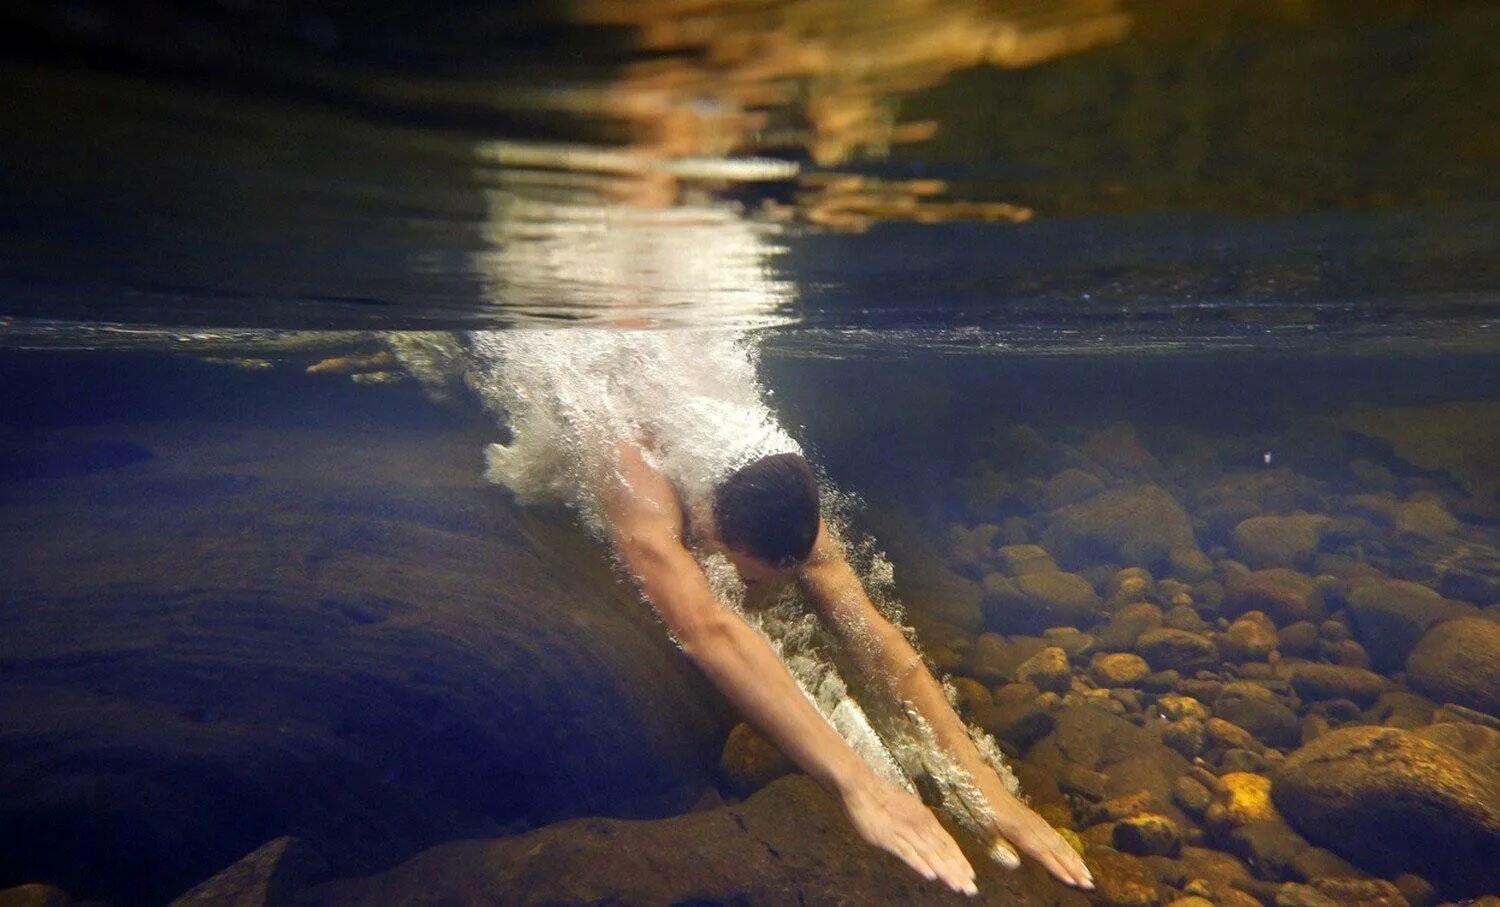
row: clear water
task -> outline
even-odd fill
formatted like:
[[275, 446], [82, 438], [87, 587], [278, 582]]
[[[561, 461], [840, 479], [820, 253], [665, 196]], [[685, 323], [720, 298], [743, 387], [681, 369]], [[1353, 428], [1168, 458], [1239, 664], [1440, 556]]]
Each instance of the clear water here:
[[[914, 7], [787, 4], [782, 18], [582, 5], [575, 11], [307, 13], [282, 21], [233, 5], [136, 18], [115, 7], [13, 10], [0, 69], [11, 89], [0, 137], [0, 524], [5, 540], [0, 885], [39, 881], [123, 904], [165, 901], [279, 834], [308, 839], [342, 878], [371, 874], [445, 840], [509, 835], [581, 815], [668, 817], [734, 798], [716, 762], [733, 717], [609, 568], [573, 473], [619, 424], [679, 426], [676, 471], [702, 485], [758, 431], [802, 448], [819, 468], [880, 603], [907, 625], [941, 671], [972, 679], [979, 632], [1031, 637], [1041, 630], [961, 621], [937, 599], [1001, 569], [968, 561], [957, 538], [991, 523], [1009, 540], [1041, 541], [1055, 516], [1039, 502], [1056, 474], [1079, 467], [1109, 486], [1162, 485], [1181, 502], [1222, 586], [1243, 554], [1222, 512], [1223, 489], [1255, 487], [1254, 514], [1318, 513], [1372, 527], [1327, 536], [1294, 564], [1311, 577], [1363, 565], [1495, 614], [1500, 368], [1500, 101], [1500, 16], [1485, 3], [1426, 9], [1323, 3], [1187, 11], [1169, 3]], [[962, 791], [919, 728], [864, 711], [796, 602], [755, 614], [815, 699], [871, 761], [940, 802], [924, 775]], [[1450, 898], [1480, 895], [1474, 879], [1419, 860], [1409, 868]], [[1103, 554], [1063, 565], [1103, 591], [1127, 559]], [[1390, 508], [1428, 502], [1446, 518], [1414, 534]], [[1035, 774], [1048, 768], [1002, 734], [1003, 757]], [[1206, 634], [1223, 616], [1193, 589]], [[1233, 664], [1216, 677], [1260, 676]]]

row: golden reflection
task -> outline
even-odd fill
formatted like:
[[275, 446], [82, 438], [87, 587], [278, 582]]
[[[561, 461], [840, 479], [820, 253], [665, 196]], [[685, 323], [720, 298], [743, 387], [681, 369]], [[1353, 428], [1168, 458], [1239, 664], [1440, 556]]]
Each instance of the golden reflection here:
[[1115, 0], [725, 0], [579, 0], [573, 12], [581, 22], [631, 27], [647, 60], [629, 65], [607, 92], [607, 109], [630, 124], [632, 145], [666, 156], [728, 155], [766, 148], [798, 147], [820, 166], [838, 165], [860, 154], [881, 154], [893, 144], [930, 138], [939, 127], [930, 121], [902, 122], [899, 113], [901, 95], [937, 84], [956, 70], [979, 66], [1021, 67], [1122, 38], [1131, 22]]
[[1016, 222], [1030, 218], [1030, 209], [1006, 203], [945, 200], [946, 184], [932, 180], [892, 181], [826, 171], [804, 175], [793, 159], [808, 159], [821, 169], [886, 154], [893, 145], [934, 138], [941, 125], [930, 120], [904, 121], [899, 112], [904, 95], [939, 83], [956, 70], [980, 66], [1020, 67], [1122, 38], [1131, 22], [1116, 0], [865, 0], [578, 0], [569, 16], [579, 24], [627, 29], [640, 60], [625, 65], [602, 89], [569, 92], [595, 115], [623, 125], [625, 146], [549, 145], [504, 141], [482, 143], [477, 154], [483, 164], [600, 176], [594, 187], [608, 201], [639, 209], [662, 209], [696, 200], [735, 183], [796, 181], [791, 201], [763, 200], [760, 214], [771, 220], [799, 219], [825, 229], [855, 232], [882, 221], [938, 222], [956, 220]]

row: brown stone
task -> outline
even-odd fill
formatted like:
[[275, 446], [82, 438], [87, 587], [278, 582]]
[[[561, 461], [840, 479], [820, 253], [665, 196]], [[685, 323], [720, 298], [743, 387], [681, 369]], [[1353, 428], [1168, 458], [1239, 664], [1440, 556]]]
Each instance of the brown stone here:
[[[972, 900], [926, 880], [893, 857], [865, 843], [856, 834], [838, 801], [802, 774], [779, 779], [739, 805], [653, 821], [589, 818], [566, 821], [512, 837], [456, 841], [424, 851], [401, 865], [376, 875], [325, 883], [303, 893], [297, 902], [312, 907], [339, 907], [350, 904], [385, 907], [424, 903], [525, 905], [734, 903], [741, 904], [973, 904]], [[973, 836], [960, 832], [955, 836], [978, 875], [977, 887], [996, 903], [1073, 898], [1031, 859], [1011, 873], [986, 858]]]
[[1085, 858], [1090, 867], [1096, 888], [1091, 897], [1102, 907], [1156, 907], [1163, 902], [1162, 890], [1141, 858], [1122, 853], [1110, 847], [1088, 848]]
[[1207, 748], [1208, 735], [1204, 721], [1194, 718], [1183, 718], [1168, 724], [1162, 731], [1162, 742], [1187, 758], [1191, 758], [1201, 755]]
[[1164, 856], [1175, 857], [1180, 853], [1182, 844], [1181, 835], [1175, 823], [1165, 815], [1145, 813], [1124, 818], [1114, 823], [1112, 835], [1113, 847], [1123, 852], [1143, 856]]
[[1084, 501], [1062, 508], [1054, 513], [1042, 540], [1043, 546], [1054, 554], [1064, 567], [1074, 568], [1101, 561], [1143, 566], [1148, 568], [1169, 567], [1171, 553], [1178, 549], [1197, 549], [1189, 515], [1168, 491], [1156, 485], [1140, 485], [1107, 490]]
[[1131, 653], [1101, 653], [1094, 656], [1090, 666], [1090, 673], [1095, 682], [1105, 687], [1122, 687], [1139, 685], [1151, 672], [1150, 667], [1144, 659]]
[[1256, 571], [1228, 584], [1224, 609], [1231, 616], [1254, 610], [1262, 611], [1278, 625], [1282, 626], [1305, 620], [1314, 621], [1322, 618], [1323, 602], [1316, 583], [1310, 576], [1289, 569], [1273, 568]]
[[1163, 717], [1171, 721], [1189, 718], [1200, 720], [1206, 720], [1210, 715], [1209, 710], [1198, 700], [1190, 696], [1175, 694], [1166, 694], [1157, 698], [1156, 704]]
[[996, 633], [982, 633], [976, 639], [968, 660], [967, 674], [986, 684], [996, 684], [1012, 679], [1017, 668], [1025, 661], [1047, 646], [1040, 638], [1022, 636], [1006, 637]]
[[1150, 596], [1154, 587], [1154, 580], [1149, 570], [1141, 567], [1128, 567], [1114, 573], [1107, 582], [1105, 588], [1105, 596], [1112, 608], [1131, 603], [1146, 601]]
[[1073, 762], [1104, 775], [1109, 780], [1106, 792], [1111, 798], [1147, 791], [1152, 806], [1142, 811], [1163, 812], [1180, 822], [1187, 821], [1171, 804], [1171, 784], [1174, 779], [1189, 770], [1190, 765], [1184, 758], [1161, 743], [1153, 733], [1092, 705], [1069, 705], [1055, 712], [1056, 726], [1052, 733], [1037, 743], [1028, 754], [1028, 762], [1056, 778], [1065, 762]]
[[1500, 622], [1478, 617], [1453, 620], [1437, 625], [1422, 638], [1407, 660], [1407, 680], [1416, 690], [1440, 702], [1452, 702], [1500, 717]]
[[0, 907], [69, 907], [75, 903], [66, 892], [53, 886], [39, 883], [29, 883], [0, 890]]
[[1050, 554], [1040, 546], [1028, 544], [1003, 546], [995, 552], [995, 558], [1002, 570], [1011, 577], [1040, 572], [1055, 572], [1059, 569]]
[[1262, 685], [1246, 681], [1228, 683], [1214, 700], [1213, 709], [1215, 715], [1248, 731], [1260, 741], [1274, 746], [1287, 747], [1295, 745], [1300, 739], [1299, 723], [1296, 714]]
[[1184, 776], [1179, 778], [1173, 783], [1172, 794], [1173, 802], [1192, 818], [1201, 819], [1212, 801], [1213, 793], [1193, 777]]
[[271, 841], [171, 902], [170, 907], [271, 907], [290, 902], [298, 892], [328, 876], [328, 864], [304, 843], [292, 837], [282, 837]]
[[1065, 652], [1059, 647], [1047, 647], [1024, 661], [1016, 669], [1016, 681], [1030, 683], [1042, 690], [1049, 690], [1060, 693], [1068, 690], [1072, 679], [1070, 666]]
[[1299, 621], [1282, 628], [1278, 633], [1277, 645], [1283, 656], [1308, 658], [1312, 656], [1318, 651], [1319, 633], [1316, 626], [1310, 621]]
[[1339, 665], [1308, 663], [1292, 666], [1290, 673], [1291, 686], [1304, 701], [1344, 699], [1352, 701], [1361, 706], [1368, 706], [1374, 703], [1387, 687], [1387, 682], [1380, 676], [1362, 668]]
[[1412, 582], [1397, 580], [1360, 583], [1348, 593], [1347, 608], [1356, 636], [1368, 651], [1376, 669], [1386, 673], [1402, 670], [1410, 653], [1430, 628], [1444, 621], [1462, 617], [1477, 616], [1478, 610], [1471, 605], [1446, 599], [1428, 587]]
[[1473, 760], [1462, 752], [1410, 732], [1392, 728], [1360, 726], [1333, 730], [1291, 754], [1273, 775], [1273, 796], [1280, 811], [1314, 842], [1327, 847], [1371, 871], [1387, 876], [1410, 871], [1442, 882], [1443, 886], [1459, 897], [1500, 889], [1500, 784], [1500, 768]]
[[1239, 726], [1223, 719], [1215, 717], [1210, 719], [1204, 724], [1209, 739], [1214, 746], [1222, 748], [1258, 749], [1259, 745], [1252, 734]]
[[1395, 884], [1383, 879], [1323, 878], [1311, 878], [1309, 883], [1313, 889], [1340, 907], [1409, 907], [1407, 900]]
[[1150, 603], [1136, 602], [1121, 607], [1112, 613], [1108, 624], [1096, 633], [1096, 647], [1103, 651], [1124, 651], [1133, 648], [1138, 637], [1145, 631], [1162, 625], [1164, 616], [1160, 608]]
[[1135, 641], [1135, 650], [1157, 670], [1173, 669], [1185, 672], [1192, 672], [1201, 669], [1216, 667], [1218, 663], [1218, 652], [1213, 642], [1205, 636], [1187, 631], [1163, 627], [1145, 630]]
[[1225, 659], [1236, 662], [1263, 661], [1278, 647], [1278, 634], [1274, 624], [1262, 611], [1250, 611], [1240, 616], [1217, 639], [1218, 648]]
[[963, 711], [970, 712], [980, 707], [990, 704], [992, 700], [992, 695], [989, 689], [977, 681], [967, 677], [952, 677], [947, 679], [947, 683], [954, 688], [956, 706]]
[[747, 796], [778, 778], [797, 770], [797, 766], [773, 744], [747, 724], [742, 722], [736, 725], [729, 734], [720, 757], [720, 771], [728, 788], [739, 797]]

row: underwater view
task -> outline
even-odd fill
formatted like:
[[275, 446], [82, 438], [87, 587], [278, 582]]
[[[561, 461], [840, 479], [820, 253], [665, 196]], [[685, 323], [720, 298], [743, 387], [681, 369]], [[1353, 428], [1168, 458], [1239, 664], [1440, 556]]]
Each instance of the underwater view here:
[[20, 0], [0, 18], [0, 612], [0, 907], [179, 905], [740, 905], [1007, 904], [1130, 907], [1500, 904], [1500, 5], [1376, 0], [594, 0], [423, 4]]

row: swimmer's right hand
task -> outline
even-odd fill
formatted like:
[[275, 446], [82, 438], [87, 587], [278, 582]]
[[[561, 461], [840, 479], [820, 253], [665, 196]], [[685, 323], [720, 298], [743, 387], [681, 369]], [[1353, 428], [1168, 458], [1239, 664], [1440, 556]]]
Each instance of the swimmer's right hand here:
[[939, 879], [954, 891], [976, 895], [975, 872], [954, 840], [918, 798], [892, 783], [873, 776], [843, 793], [843, 804], [855, 829], [865, 841], [894, 855], [929, 880]]

